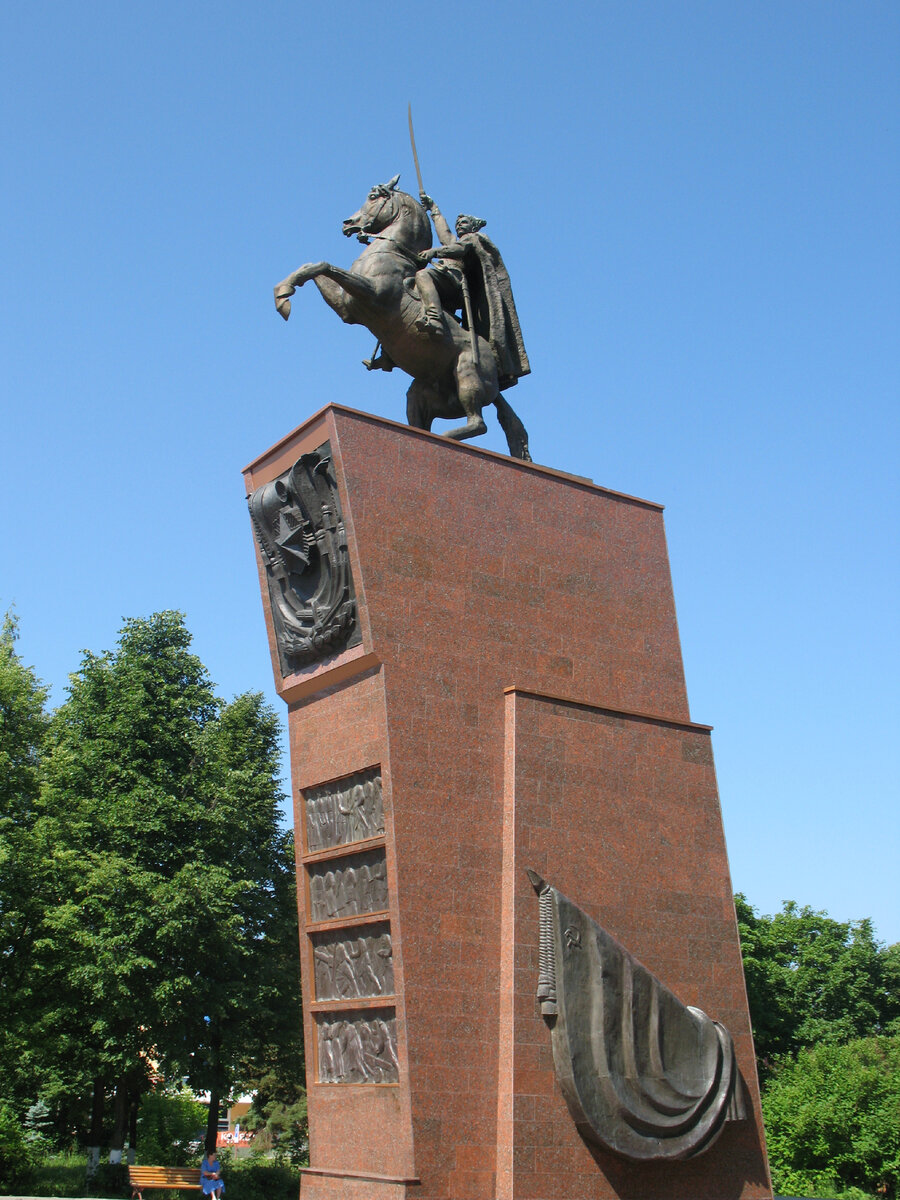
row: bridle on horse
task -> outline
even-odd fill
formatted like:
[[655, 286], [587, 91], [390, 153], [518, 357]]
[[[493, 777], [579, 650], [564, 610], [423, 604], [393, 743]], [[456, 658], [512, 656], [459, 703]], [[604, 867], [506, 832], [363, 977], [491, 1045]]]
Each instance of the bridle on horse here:
[[370, 237], [378, 237], [381, 235], [375, 234], [371, 234], [368, 232], [380, 216], [385, 204], [390, 200], [394, 200], [393, 191], [386, 191], [381, 198], [381, 203], [376, 211], [366, 223], [361, 225], [359, 230], [356, 235], [358, 240], [366, 244]]
[[381, 240], [391, 243], [391, 247], [408, 260], [418, 270], [424, 265], [417, 252], [408, 248], [395, 238], [379, 233], [370, 232], [371, 228], [378, 220], [386, 203], [395, 198], [392, 192], [382, 198], [382, 202], [378, 208], [360, 228], [356, 235], [358, 241], [365, 245], [374, 240]]
[[[390, 243], [391, 252], [395, 252], [406, 259], [416, 270], [421, 269], [424, 264], [418, 252], [410, 249], [394, 238], [383, 234], [370, 232], [371, 228], [378, 220], [386, 203], [396, 198], [392, 190], [387, 192], [381, 197], [382, 201], [377, 210], [360, 227], [356, 235], [358, 241], [367, 246], [373, 240], [379, 240]], [[362, 360], [367, 369], [372, 371], [374, 362], [382, 348], [382, 341], [378, 339], [373, 353], [370, 359]], [[388, 224], [393, 224], [394, 216]]]

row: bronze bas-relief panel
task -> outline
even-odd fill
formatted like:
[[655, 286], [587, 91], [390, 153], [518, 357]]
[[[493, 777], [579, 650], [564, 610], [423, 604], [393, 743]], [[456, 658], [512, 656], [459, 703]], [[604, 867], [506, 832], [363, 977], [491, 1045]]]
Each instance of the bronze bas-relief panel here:
[[374, 997], [393, 994], [394, 984], [391, 936], [387, 922], [349, 932], [345, 929], [331, 933], [314, 934], [312, 938], [315, 972], [315, 995], [317, 1001]]
[[382, 845], [330, 855], [326, 852], [385, 835], [381, 767], [373, 767], [332, 782], [308, 788], [302, 792], [305, 815], [306, 850], [322, 857], [306, 865], [309, 887], [309, 911], [311, 922], [342, 921], [340, 927], [308, 933], [313, 960], [314, 1003], [359, 1002], [352, 1010], [315, 1012], [318, 1083], [394, 1083], [398, 1081], [396, 1019], [394, 1006], [365, 1009], [366, 1002], [394, 994], [394, 977], [390, 920], [347, 926], [346, 919], [385, 911], [389, 904], [385, 850]]
[[698, 1008], [684, 1005], [620, 943], [559, 891], [529, 869], [528, 874], [539, 896], [540, 933], [538, 1001], [551, 1029], [551, 1042], [557, 1079], [577, 1129], [586, 1140], [630, 1160], [641, 1162], [686, 1159], [702, 1153], [712, 1145], [728, 1120], [746, 1120], [744, 1092], [729, 1031]]
[[274, 631], [283, 676], [359, 643], [361, 639], [346, 536], [329, 445], [327, 441], [315, 451], [300, 456], [291, 469], [248, 495], [251, 519], [266, 572]]
[[388, 892], [385, 849], [380, 848], [332, 861], [322, 862], [309, 867], [309, 903], [310, 921], [316, 922], [383, 911], [388, 908]]
[[307, 789], [303, 792], [306, 816], [307, 851], [314, 852], [378, 836], [384, 834], [384, 817], [380, 768], [373, 768], [332, 783]]
[[397, 1047], [396, 1017], [393, 1009], [369, 1010], [316, 1016], [317, 1050], [317, 1081], [321, 1083], [397, 1083], [399, 1075]]

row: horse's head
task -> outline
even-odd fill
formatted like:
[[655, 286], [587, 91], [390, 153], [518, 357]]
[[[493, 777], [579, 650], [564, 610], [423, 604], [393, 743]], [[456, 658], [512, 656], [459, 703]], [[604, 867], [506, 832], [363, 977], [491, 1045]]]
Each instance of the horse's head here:
[[343, 221], [342, 232], [347, 236], [380, 234], [387, 230], [392, 239], [416, 252], [426, 249], [431, 243], [430, 225], [426, 212], [420, 203], [407, 193], [397, 190], [398, 174], [386, 184], [377, 184], [371, 189], [363, 206], [354, 214]]

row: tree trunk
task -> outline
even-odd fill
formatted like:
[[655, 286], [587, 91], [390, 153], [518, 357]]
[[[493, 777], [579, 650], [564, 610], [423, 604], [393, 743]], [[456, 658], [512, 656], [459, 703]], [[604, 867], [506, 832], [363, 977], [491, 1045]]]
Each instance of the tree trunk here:
[[126, 1077], [120, 1077], [116, 1086], [114, 1109], [114, 1125], [110, 1144], [109, 1163], [114, 1164], [121, 1163], [128, 1119], [129, 1100], [127, 1082]]
[[221, 1057], [222, 1039], [221, 1030], [211, 1023], [209, 1034], [208, 1050], [206, 1057], [208, 1063], [210, 1095], [205, 1143], [206, 1154], [210, 1154], [216, 1150], [218, 1135], [218, 1122], [221, 1096], [227, 1088], [227, 1082], [221, 1069]]
[[210, 1095], [205, 1143], [205, 1150], [207, 1155], [213, 1154], [217, 1144], [220, 1095], [217, 1084], [210, 1089]]
[[92, 1180], [98, 1167], [101, 1147], [103, 1140], [103, 1127], [105, 1092], [104, 1080], [96, 1078], [93, 1084], [93, 1088], [91, 1108], [91, 1119], [87, 1150], [86, 1180], [89, 1185]]
[[141, 1097], [139, 1093], [133, 1093], [130, 1097], [128, 1141], [129, 1145], [128, 1156], [128, 1161], [129, 1165], [133, 1165], [136, 1160], [137, 1132], [137, 1121], [140, 1102]]

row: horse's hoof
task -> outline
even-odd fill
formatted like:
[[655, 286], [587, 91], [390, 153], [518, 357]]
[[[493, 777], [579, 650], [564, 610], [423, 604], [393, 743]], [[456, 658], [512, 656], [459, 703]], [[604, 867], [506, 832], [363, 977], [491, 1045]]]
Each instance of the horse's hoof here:
[[444, 437], [453, 440], [461, 441], [480, 436], [487, 432], [487, 425], [481, 417], [475, 417], [469, 419], [466, 425], [450, 430], [443, 434]]
[[274, 290], [274, 294], [276, 309], [286, 322], [290, 316], [291, 308], [290, 298], [294, 293], [295, 289], [291, 286], [283, 282], [275, 286]]

